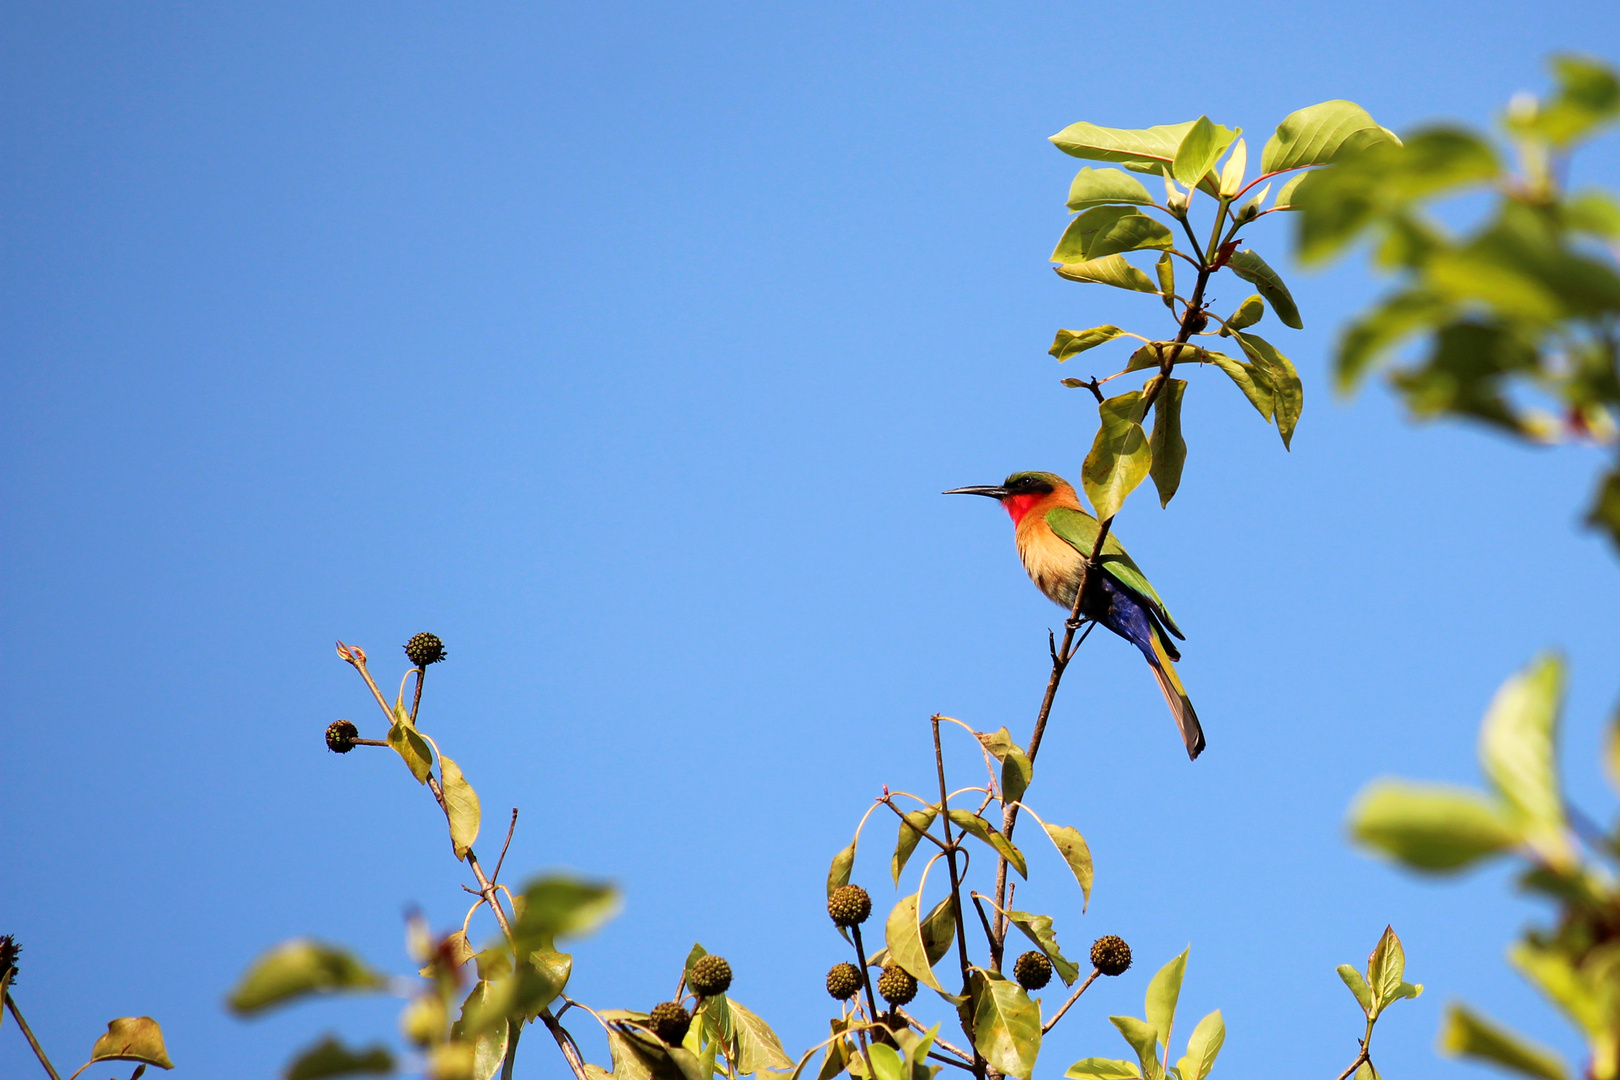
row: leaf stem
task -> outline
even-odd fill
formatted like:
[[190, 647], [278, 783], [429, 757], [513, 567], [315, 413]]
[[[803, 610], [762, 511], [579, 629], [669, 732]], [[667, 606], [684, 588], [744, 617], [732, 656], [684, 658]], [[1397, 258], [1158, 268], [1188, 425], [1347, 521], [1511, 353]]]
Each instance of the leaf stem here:
[[1092, 972], [1073, 993], [1051, 1019], [1042, 1026], [1042, 1034], [1049, 1032], [1099, 975], [1101, 970], [1094, 967]]
[[40, 1063], [52, 1080], [61, 1080], [60, 1076], [49, 1061], [45, 1053], [17, 1007], [13, 998], [7, 989], [4, 995], [4, 1005], [10, 1009], [13, 1016]]

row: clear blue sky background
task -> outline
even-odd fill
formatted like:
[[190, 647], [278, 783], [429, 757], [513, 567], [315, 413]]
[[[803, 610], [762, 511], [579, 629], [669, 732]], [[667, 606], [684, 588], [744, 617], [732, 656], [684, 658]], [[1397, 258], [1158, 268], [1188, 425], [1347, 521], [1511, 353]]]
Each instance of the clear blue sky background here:
[[[523, 807], [508, 877], [560, 866], [620, 883], [627, 904], [607, 930], [578, 944], [573, 994], [596, 1006], [647, 1007], [668, 994], [693, 939], [732, 959], [737, 997], [771, 1019], [794, 1051], [825, 1035], [824, 970], [845, 955], [822, 910], [825, 867], [880, 787], [927, 788], [931, 711], [1027, 737], [1047, 671], [1045, 630], [1062, 618], [1025, 580], [996, 507], [936, 493], [1031, 466], [1076, 474], [1096, 413], [1044, 351], [1057, 326], [1164, 322], [1156, 300], [1058, 281], [1046, 266], [1075, 168], [1045, 137], [1076, 119], [1133, 127], [1210, 116], [1263, 138], [1294, 107], [1347, 96], [1397, 130], [1437, 116], [1486, 121], [1516, 89], [1542, 88], [1546, 53], [1620, 41], [1620, 10], [1594, 3], [1309, 5], [508, 5], [7, 5], [0, 17], [3, 657], [0, 924], [27, 944], [18, 998], [57, 1062], [75, 1068], [108, 1018], [154, 1014], [183, 1076], [267, 1075], [321, 1030], [394, 1038], [396, 1001], [324, 1001], [247, 1024], [225, 1014], [220, 998], [258, 951], [293, 934], [346, 940], [378, 965], [405, 971], [401, 910], [418, 903], [440, 929], [458, 924], [466, 902], [436, 808], [386, 751], [327, 754], [321, 731], [342, 716], [380, 737], [381, 718], [331, 642], [361, 643], [391, 689], [413, 631], [444, 636], [421, 719], [478, 786], [491, 856], [509, 806]], [[1358, 1011], [1334, 974], [1394, 922], [1427, 993], [1379, 1026], [1379, 1062], [1390, 1075], [1466, 1076], [1431, 1052], [1441, 1004], [1461, 995], [1578, 1058], [1565, 1027], [1502, 963], [1501, 946], [1537, 912], [1497, 870], [1443, 886], [1412, 880], [1348, 847], [1341, 821], [1354, 792], [1380, 773], [1476, 782], [1475, 724], [1496, 685], [1543, 646], [1563, 646], [1573, 663], [1565, 771], [1578, 800], [1601, 821], [1616, 808], [1592, 761], [1617, 689], [1616, 561], [1576, 520], [1597, 462], [1591, 451], [1532, 452], [1467, 428], [1408, 426], [1382, 390], [1345, 405], [1325, 388], [1333, 331], [1379, 288], [1355, 265], [1291, 278], [1308, 329], [1273, 334], [1304, 372], [1308, 404], [1291, 455], [1216, 372], [1198, 374], [1188, 396], [1186, 481], [1170, 511], [1139, 494], [1118, 527], [1189, 633], [1183, 674], [1209, 730], [1209, 753], [1189, 766], [1141, 660], [1122, 642], [1092, 638], [1058, 703], [1030, 803], [1090, 838], [1098, 881], [1088, 915], [1050, 850], [1028, 844], [1038, 876], [1020, 905], [1050, 911], [1071, 954], [1105, 932], [1125, 935], [1139, 967], [1096, 987], [1049, 1041], [1041, 1076], [1124, 1048], [1104, 1016], [1137, 1011], [1150, 972], [1191, 941], [1184, 1016], [1222, 1007], [1230, 1031], [1219, 1075], [1333, 1076], [1354, 1055]], [[856, 871], [884, 906], [893, 825], [879, 818]], [[1614, 139], [1582, 158], [1576, 177], [1617, 185]], [[1288, 223], [1269, 217], [1248, 238], [1285, 267]], [[0, 1030], [0, 1075], [33, 1069], [11, 1024]], [[564, 1074], [548, 1040], [534, 1035], [523, 1076]], [[948, 735], [953, 776], [969, 784], [980, 769], [964, 739]]]

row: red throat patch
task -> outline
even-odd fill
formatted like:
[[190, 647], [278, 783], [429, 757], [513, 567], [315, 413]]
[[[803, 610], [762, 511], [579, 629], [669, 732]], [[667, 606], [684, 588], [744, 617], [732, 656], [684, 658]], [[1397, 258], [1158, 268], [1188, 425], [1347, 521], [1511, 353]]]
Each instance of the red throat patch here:
[[1020, 523], [1024, 516], [1039, 502], [1045, 497], [1043, 494], [1025, 494], [1013, 495], [1003, 499], [1002, 504], [1016, 526]]

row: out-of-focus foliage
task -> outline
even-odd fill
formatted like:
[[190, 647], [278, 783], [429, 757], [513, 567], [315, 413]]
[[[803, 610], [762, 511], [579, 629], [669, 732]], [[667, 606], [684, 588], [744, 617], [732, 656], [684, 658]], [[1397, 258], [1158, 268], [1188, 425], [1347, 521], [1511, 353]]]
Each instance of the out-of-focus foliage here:
[[[1620, 202], [1609, 190], [1567, 191], [1563, 179], [1573, 149], [1620, 118], [1620, 80], [1613, 69], [1592, 60], [1566, 56], [1552, 61], [1557, 88], [1549, 99], [1515, 96], [1500, 121], [1504, 146], [1479, 132], [1451, 126], [1431, 127], [1343, 158], [1334, 170], [1309, 172], [1289, 196], [1300, 216], [1300, 253], [1305, 262], [1327, 262], [1366, 240], [1378, 269], [1397, 277], [1397, 288], [1351, 322], [1339, 340], [1335, 360], [1337, 386], [1346, 393], [1422, 339], [1407, 361], [1391, 368], [1389, 379], [1415, 417], [1458, 416], [1537, 443], [1580, 441], [1615, 447], [1620, 401]], [[1608, 467], [1586, 517], [1620, 546], [1620, 466]], [[1443, 224], [1458, 197], [1484, 193], [1488, 209], [1460, 233]]]

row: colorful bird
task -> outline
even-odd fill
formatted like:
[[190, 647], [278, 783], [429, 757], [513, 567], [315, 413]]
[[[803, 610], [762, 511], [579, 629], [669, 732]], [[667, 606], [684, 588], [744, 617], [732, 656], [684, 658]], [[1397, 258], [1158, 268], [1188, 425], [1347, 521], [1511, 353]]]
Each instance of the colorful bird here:
[[[1073, 608], [1084, 564], [1091, 554], [1100, 528], [1096, 519], [1081, 507], [1074, 488], [1056, 474], [1030, 471], [1011, 474], [1002, 485], [964, 487], [944, 492], [982, 495], [998, 499], [1013, 519], [1018, 552], [1029, 577], [1047, 597], [1067, 611]], [[1182, 736], [1190, 759], [1196, 759], [1205, 747], [1205, 739], [1196, 714], [1172, 663], [1182, 657], [1170, 637], [1185, 638], [1146, 577], [1111, 532], [1100, 553], [1101, 574], [1089, 588], [1079, 617], [1099, 623], [1138, 647], [1147, 659]]]

